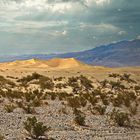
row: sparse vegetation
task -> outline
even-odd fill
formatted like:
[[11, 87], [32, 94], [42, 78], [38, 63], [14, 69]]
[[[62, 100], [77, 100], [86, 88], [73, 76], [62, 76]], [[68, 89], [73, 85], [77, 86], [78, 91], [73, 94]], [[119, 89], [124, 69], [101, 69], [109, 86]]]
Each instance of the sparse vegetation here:
[[110, 114], [110, 120], [111, 120], [116, 124], [119, 126], [123, 127], [124, 126], [129, 126], [130, 124], [130, 115], [128, 113], [122, 112], [118, 110], [114, 109]]
[[76, 124], [81, 126], [85, 126], [85, 115], [79, 110], [75, 108], [74, 109], [75, 119], [74, 120]]
[[13, 112], [13, 111], [16, 107], [16, 106], [12, 104], [7, 104], [9, 105], [5, 105], [4, 109], [5, 109], [7, 113], [9, 113]]
[[4, 135], [3, 137], [0, 133], [0, 140], [4, 140]]
[[47, 132], [50, 128], [44, 125], [43, 124], [42, 122], [38, 122], [36, 118], [37, 117], [30, 117], [32, 118], [28, 117], [26, 121], [24, 123], [24, 127], [27, 132], [27, 133], [29, 136], [29, 138], [36, 139], [36, 140], [40, 140], [43, 135], [45, 137], [44, 140], [48, 139], [47, 138], [45, 134], [45, 132]]
[[[4, 108], [4, 112], [9, 113], [13, 112], [11, 115], [17, 111], [22, 111], [22, 113], [27, 113], [26, 116], [36, 116], [40, 115], [40, 111], [44, 111], [42, 114], [46, 115], [45, 112], [48, 108], [51, 109], [50, 105], [51, 106], [56, 103], [55, 117], [59, 120], [59, 115], [65, 116], [73, 120], [77, 126], [86, 126], [86, 122], [90, 127], [89, 120], [85, 121], [90, 115], [91, 118], [99, 115], [103, 115], [97, 117], [101, 118], [108, 115], [110, 124], [111, 124], [121, 127], [126, 127], [131, 126], [131, 121], [139, 114], [140, 90], [139, 85], [136, 81], [132, 79], [130, 74], [119, 74], [113, 73], [109, 75], [109, 78], [99, 81], [94, 78], [94, 82], [85, 76], [81, 75], [82, 76], [68, 77], [69, 78], [62, 77], [52, 78], [41, 75], [37, 73], [33, 73], [32, 75], [28, 75], [18, 80], [18, 83], [12, 85], [8, 83], [7, 79], [3, 77], [0, 77], [0, 80], [5, 80], [7, 82], [1, 86], [0, 93], [0, 102]], [[24, 123], [24, 127], [30, 139], [43, 140], [40, 138], [44, 138], [44, 140], [49, 140], [46, 135], [46, 134], [50, 127], [46, 127], [43, 123], [37, 121], [36, 117], [29, 117]], [[52, 109], [48, 111], [50, 118], [53, 114]], [[74, 118], [70, 117], [74, 115]], [[17, 108], [17, 110], [13, 110]], [[139, 125], [138, 123], [135, 125]]]

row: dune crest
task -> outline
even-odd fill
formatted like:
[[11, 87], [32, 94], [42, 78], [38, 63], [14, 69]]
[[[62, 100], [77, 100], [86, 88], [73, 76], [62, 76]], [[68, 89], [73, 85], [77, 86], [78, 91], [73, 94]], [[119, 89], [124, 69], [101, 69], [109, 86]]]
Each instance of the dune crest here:
[[11, 62], [2, 63], [0, 64], [1, 66], [10, 67], [14, 67], [29, 68], [60, 68], [60, 69], [77, 67], [86, 66], [86, 64], [83, 64], [83, 63], [79, 61], [74, 58], [55, 58], [48, 60], [35, 59], [33, 58], [34, 59], [24, 60], [19, 60]]

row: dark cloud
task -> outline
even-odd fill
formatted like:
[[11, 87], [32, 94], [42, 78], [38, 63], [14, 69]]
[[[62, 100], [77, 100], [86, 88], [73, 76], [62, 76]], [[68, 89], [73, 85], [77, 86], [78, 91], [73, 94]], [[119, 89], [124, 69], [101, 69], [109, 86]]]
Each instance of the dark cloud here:
[[8, 2], [8, 4], [4, 4], [0, 3], [0, 45], [0, 54], [7, 53], [42, 53], [74, 51], [84, 50], [95, 47], [102, 44], [106, 44], [115, 41], [126, 39], [130, 39], [135, 38], [140, 35], [140, 0], [106, 0], [106, 3], [99, 3], [99, 1], [93, 0], [89, 0], [89, 2], [85, 0], [45, 0], [47, 1], [39, 0], [35, 0], [31, 1], [27, 0], [0, 0], [0, 2], [4, 3]]

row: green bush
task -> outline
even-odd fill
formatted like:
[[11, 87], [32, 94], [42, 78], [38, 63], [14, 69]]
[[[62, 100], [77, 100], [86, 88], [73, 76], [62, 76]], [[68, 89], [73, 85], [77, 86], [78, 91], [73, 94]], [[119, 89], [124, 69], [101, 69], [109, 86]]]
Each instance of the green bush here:
[[42, 89], [46, 89], [53, 90], [54, 88], [54, 83], [52, 79], [48, 77], [43, 76], [43, 77], [40, 78], [38, 83], [41, 87]]
[[85, 126], [85, 116], [79, 109], [78, 111], [75, 107], [74, 112], [75, 116], [74, 120], [76, 124], [81, 126]]
[[4, 135], [3, 137], [0, 133], [0, 140], [4, 140]]
[[130, 118], [128, 113], [122, 112], [118, 110], [114, 109], [110, 114], [110, 119], [119, 126], [121, 126], [121, 127], [130, 125]]
[[80, 108], [81, 106], [81, 102], [79, 98], [80, 97], [71, 97], [67, 99], [68, 103], [69, 106], [73, 108]]
[[42, 122], [38, 122], [36, 118], [37, 117], [30, 117], [32, 118], [28, 117], [26, 121], [24, 123], [24, 127], [30, 137], [30, 138], [34, 139], [39, 140], [41, 136], [45, 136], [45, 132], [49, 130], [50, 128], [44, 125], [43, 124]]
[[17, 82], [21, 82], [26, 85], [27, 83], [33, 80], [36, 80], [42, 77], [43, 76], [37, 73], [32, 73], [32, 75], [27, 75], [27, 76], [22, 78], [18, 80], [17, 81]]
[[13, 88], [16, 84], [10, 80], [5, 78], [6, 77], [4, 77], [0, 75], [0, 86], [2, 87], [6, 87], [6, 85], [8, 85]]
[[13, 111], [16, 107], [16, 106], [12, 104], [7, 104], [9, 105], [5, 105], [4, 108], [5, 109], [7, 113], [9, 113], [13, 112]]
[[137, 106], [136, 104], [132, 104], [129, 108], [129, 110], [132, 115], [136, 115], [137, 113], [137, 109], [138, 111]]
[[106, 106], [97, 105], [97, 106], [94, 107], [94, 108], [100, 115], [104, 115], [106, 111]]
[[20, 101], [22, 102], [17, 102], [18, 107], [23, 109], [27, 114], [31, 114], [35, 113], [35, 109], [32, 104], [28, 102], [26, 102], [22, 101], [24, 102]]
[[86, 77], [82, 75], [79, 77], [79, 78], [82, 86], [86, 89], [84, 90], [89, 90], [93, 88], [92, 81], [90, 80]]

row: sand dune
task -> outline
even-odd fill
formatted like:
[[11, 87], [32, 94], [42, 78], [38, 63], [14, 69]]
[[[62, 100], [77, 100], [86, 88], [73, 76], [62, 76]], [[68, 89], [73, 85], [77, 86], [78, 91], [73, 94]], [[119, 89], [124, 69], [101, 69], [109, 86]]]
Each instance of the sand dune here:
[[73, 58], [69, 58], [61, 59], [59, 58], [56, 58], [46, 61], [46, 64], [50, 67], [64, 68], [68, 68], [81, 66], [85, 65], [83, 64], [77, 60]]
[[65, 69], [63, 68], [68, 68], [79, 67], [86, 66], [88, 65], [84, 64], [81, 62], [73, 58], [67, 58], [63, 59], [57, 58], [53, 58], [55, 59], [45, 60], [35, 59], [23, 60], [19, 60], [11, 62], [1, 63], [0, 66], [7, 67], [13, 67], [28, 68], [52, 68], [52, 69], [56, 68]]

